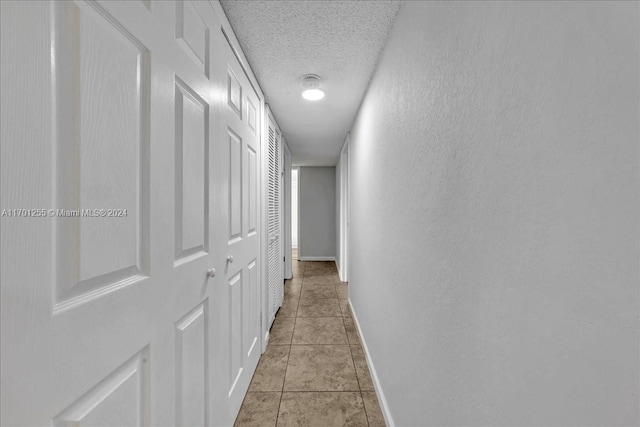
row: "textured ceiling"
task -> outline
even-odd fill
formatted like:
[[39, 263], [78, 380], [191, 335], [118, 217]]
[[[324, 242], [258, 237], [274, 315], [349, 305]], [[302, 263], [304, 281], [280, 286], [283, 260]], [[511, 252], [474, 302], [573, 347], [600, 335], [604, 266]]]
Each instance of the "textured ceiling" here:
[[[336, 164], [340, 149], [352, 124], [386, 38], [399, 7], [398, 1], [237, 1], [221, 0], [224, 10], [292, 152], [293, 164], [301, 166], [331, 166]], [[303, 74], [318, 74], [322, 79], [322, 88], [326, 94], [324, 100], [313, 102], [302, 99], [300, 82]]]

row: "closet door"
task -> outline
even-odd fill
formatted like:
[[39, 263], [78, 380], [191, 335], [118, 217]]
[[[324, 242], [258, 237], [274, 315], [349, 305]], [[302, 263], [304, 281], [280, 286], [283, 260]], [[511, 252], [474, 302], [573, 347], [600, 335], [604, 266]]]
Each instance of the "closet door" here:
[[101, 1], [1, 2], [2, 53], [1, 202], [3, 209], [36, 208], [29, 217], [3, 217], [1, 234], [2, 372], [1, 425], [105, 426], [200, 425], [216, 424], [217, 414], [211, 412], [210, 368], [220, 347], [210, 340], [212, 308], [216, 289], [223, 282], [207, 270], [220, 267], [217, 227], [221, 219], [212, 208], [212, 191], [220, 186], [216, 169], [211, 167], [211, 127], [210, 34], [217, 26], [210, 4], [202, 2]]
[[1, 393], [0, 424], [10, 426], [181, 426], [232, 425], [260, 356], [260, 249], [262, 233], [259, 214], [261, 102], [227, 43], [211, 3], [202, 1], [0, 1], [2, 57], [0, 72], [2, 99], [0, 204], [9, 212], [1, 217]]
[[268, 164], [268, 282], [268, 294], [269, 298], [268, 307], [269, 311], [268, 320], [270, 326], [275, 318], [277, 311], [282, 304], [283, 298], [283, 290], [281, 240], [281, 170], [282, 166], [281, 151], [281, 135], [271, 115], [272, 114], [268, 114], [268, 151], [269, 155]]
[[221, 200], [219, 216], [221, 220], [219, 226], [222, 236], [220, 243], [219, 273], [221, 281], [217, 286], [214, 307], [216, 314], [215, 326], [216, 338], [214, 377], [215, 412], [219, 415], [219, 425], [232, 425], [239, 410], [261, 354], [261, 298], [260, 252], [261, 238], [259, 193], [261, 156], [260, 141], [260, 100], [221, 30], [217, 27], [215, 35], [215, 51], [219, 59], [212, 68], [214, 81], [221, 88], [219, 98], [222, 102], [218, 106], [219, 126], [217, 134], [215, 151], [222, 184], [218, 189]]

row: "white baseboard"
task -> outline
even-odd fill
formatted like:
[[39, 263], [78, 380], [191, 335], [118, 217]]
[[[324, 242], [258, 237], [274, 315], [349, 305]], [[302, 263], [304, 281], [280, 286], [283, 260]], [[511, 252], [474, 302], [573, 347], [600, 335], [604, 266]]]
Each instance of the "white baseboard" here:
[[314, 256], [308, 257], [303, 257], [299, 256], [298, 259], [300, 261], [334, 261], [335, 263], [335, 258], [334, 256], [324, 257], [312, 257]]
[[379, 404], [385, 420], [386, 425], [389, 427], [393, 427], [395, 426], [385, 397], [375, 368], [370, 357], [369, 351], [364, 337], [350, 299], [348, 301], [354, 322], [360, 336], [366, 360], [372, 379]]

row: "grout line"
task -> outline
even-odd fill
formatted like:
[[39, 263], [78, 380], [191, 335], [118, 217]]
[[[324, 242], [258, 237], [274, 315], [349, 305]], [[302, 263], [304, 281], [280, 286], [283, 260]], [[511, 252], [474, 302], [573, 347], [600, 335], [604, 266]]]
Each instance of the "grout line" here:
[[295, 335], [295, 329], [297, 322], [298, 317], [297, 316], [297, 307], [296, 310], [296, 317], [294, 317], [294, 326], [292, 331], [291, 340], [291, 345], [293, 345], [293, 338]]
[[358, 388], [361, 393], [361, 386], [360, 381], [355, 364], [351, 348], [349, 341], [348, 335], [346, 332], [346, 326], [344, 316], [342, 318], [343, 322], [343, 326], [345, 329], [345, 334], [347, 334], [347, 340], [348, 344], [347, 345], [349, 349], [349, 354], [351, 357], [352, 364], [358, 385]]
[[292, 344], [292, 346], [350, 346], [350, 344]]
[[[362, 388], [357, 368], [355, 366], [355, 362], [352, 351], [351, 346], [352, 345], [349, 341], [349, 336], [347, 333], [347, 339], [350, 353], [356, 376], [357, 382], [358, 382], [359, 392], [361, 399], [363, 410], [365, 414], [365, 418], [367, 422], [367, 426], [370, 427], [369, 417], [364, 399]], [[346, 317], [344, 313], [342, 313], [343, 325], [345, 329], [346, 334]], [[349, 304], [347, 307], [347, 312], [349, 309]], [[355, 324], [354, 327], [355, 329]]]
[[[361, 394], [362, 392], [358, 390], [289, 390], [282, 392], [285, 393], [354, 393]], [[276, 393], [274, 392], [269, 392], [272, 393]], [[257, 392], [253, 392], [251, 393], [255, 393]], [[268, 392], [263, 392], [266, 393]]]
[[286, 380], [286, 375], [288, 370], [289, 362], [291, 351], [291, 346], [289, 346], [289, 352], [287, 356], [287, 362], [285, 370], [284, 377], [282, 382], [281, 395], [280, 399], [276, 416], [276, 423], [274, 427], [277, 427], [278, 423], [280, 410], [283, 397], [284, 393], [284, 387]]
[[344, 316], [340, 316], [334, 315], [336, 316], [329, 316], [326, 315], [322, 316], [296, 316], [296, 318], [339, 318]]
[[[280, 398], [276, 415], [276, 422], [274, 427], [277, 427], [279, 419], [279, 415], [282, 401], [284, 393], [284, 388], [286, 380], [289, 364], [291, 353], [291, 347], [293, 344], [293, 337], [295, 330], [295, 322], [296, 316], [294, 319], [294, 327], [292, 332], [290, 341], [289, 346], [289, 351], [287, 357], [287, 361], [283, 378], [281, 392], [280, 391], [281, 396]], [[297, 317], [297, 311], [298, 307], [296, 305], [296, 315]], [[290, 296], [285, 295], [285, 300]], [[298, 302], [299, 304], [299, 297]]]
[[365, 415], [367, 422], [367, 426], [370, 427], [370, 424], [368, 414], [366, 407], [366, 405], [364, 401], [364, 398], [362, 390], [361, 389], [360, 394], [361, 398], [363, 407], [365, 414]]
[[[281, 394], [276, 415], [276, 422], [274, 427], [277, 427], [278, 423], [280, 410], [283, 396], [284, 391], [283, 391], [279, 394]], [[284, 387], [284, 381], [283, 383], [283, 389]], [[364, 406], [364, 403], [363, 404]], [[365, 410], [366, 412], [366, 409]]]
[[[332, 394], [339, 393], [349, 393], [354, 394], [361, 395], [361, 392], [358, 390], [289, 390], [282, 392], [285, 393], [292, 394], [313, 393], [334, 393]], [[335, 407], [331, 407], [329, 408], [333, 408]]]

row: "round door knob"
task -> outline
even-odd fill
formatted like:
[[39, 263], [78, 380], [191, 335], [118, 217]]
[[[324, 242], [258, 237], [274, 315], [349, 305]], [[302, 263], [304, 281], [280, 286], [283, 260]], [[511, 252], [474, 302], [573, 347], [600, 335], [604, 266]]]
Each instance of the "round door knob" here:
[[232, 255], [228, 255], [227, 257], [227, 261], [230, 263], [233, 263], [234, 261], [234, 259]]
[[214, 268], [212, 268], [207, 271], [207, 276], [210, 277], [215, 277], [216, 273], [216, 269]]

